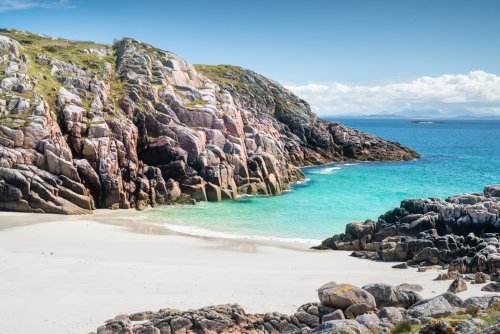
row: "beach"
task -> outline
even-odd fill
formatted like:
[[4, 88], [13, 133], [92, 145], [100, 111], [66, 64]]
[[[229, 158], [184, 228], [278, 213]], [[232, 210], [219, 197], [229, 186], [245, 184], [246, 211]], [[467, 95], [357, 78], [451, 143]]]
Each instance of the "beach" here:
[[[0, 213], [0, 319], [2, 323], [2, 334], [19, 333], [90, 333], [106, 320], [119, 314], [166, 308], [188, 309], [223, 303], [239, 303], [249, 312], [293, 312], [302, 304], [317, 301], [316, 288], [329, 281], [345, 282], [360, 286], [370, 283], [384, 282], [392, 284], [415, 283], [423, 286], [422, 297], [428, 297], [445, 292], [451, 281], [433, 281], [439, 271], [418, 272], [415, 268], [403, 270], [390, 268], [394, 263], [376, 262], [349, 257], [350, 252], [310, 250], [307, 244], [199, 237], [183, 235], [143, 220], [140, 212], [123, 210], [117, 211], [99, 210], [91, 216], [68, 216], [13, 213]], [[482, 295], [481, 285], [471, 285], [468, 291], [460, 293], [460, 297]]]

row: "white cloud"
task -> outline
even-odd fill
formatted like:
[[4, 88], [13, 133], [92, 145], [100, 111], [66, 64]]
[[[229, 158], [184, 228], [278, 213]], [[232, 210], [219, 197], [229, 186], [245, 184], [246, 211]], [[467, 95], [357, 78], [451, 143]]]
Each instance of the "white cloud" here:
[[18, 10], [24, 10], [36, 8], [66, 8], [70, 7], [68, 0], [0, 0], [0, 12], [4, 12]]
[[403, 82], [384, 85], [350, 85], [339, 83], [311, 83], [304, 85], [287, 85], [286, 87], [310, 103], [313, 110], [320, 115], [363, 115], [386, 114], [399, 114], [411, 116], [439, 114], [445, 116], [470, 115], [495, 115], [500, 116], [500, 76], [482, 71], [474, 71], [467, 74], [451, 75], [444, 75], [437, 77], [423, 76], [409, 82]]

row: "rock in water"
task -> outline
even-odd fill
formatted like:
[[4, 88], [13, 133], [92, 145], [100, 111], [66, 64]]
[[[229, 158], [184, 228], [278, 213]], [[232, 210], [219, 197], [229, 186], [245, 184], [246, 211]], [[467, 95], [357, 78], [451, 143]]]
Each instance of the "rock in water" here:
[[356, 304], [366, 304], [370, 308], [375, 309], [377, 306], [374, 297], [367, 291], [349, 284], [338, 284], [334, 282], [331, 282], [324, 285], [318, 289], [318, 295], [322, 305], [345, 310], [349, 307]]
[[254, 72], [233, 66], [194, 66], [173, 53], [127, 38], [117, 41], [113, 46], [65, 40], [56, 47], [50, 37], [3, 28], [0, 32], [0, 149], [0, 210], [70, 214], [87, 213], [95, 208], [144, 208], [151, 205], [232, 199], [242, 194], [278, 195], [304, 177], [299, 167], [335, 161], [357, 160], [364, 161], [409, 160], [419, 156], [414, 151], [401, 145], [346, 127], [339, 123], [323, 121], [313, 114], [308, 104], [279, 84]]

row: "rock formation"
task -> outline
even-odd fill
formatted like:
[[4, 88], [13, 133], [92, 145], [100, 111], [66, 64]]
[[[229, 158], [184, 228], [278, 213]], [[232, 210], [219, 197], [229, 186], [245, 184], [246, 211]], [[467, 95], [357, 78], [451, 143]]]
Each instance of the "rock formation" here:
[[487, 274], [500, 275], [500, 185], [485, 186], [483, 193], [476, 193], [451, 196], [444, 200], [438, 198], [402, 200], [400, 207], [389, 211], [379, 217], [377, 222], [371, 221], [349, 223], [344, 234], [336, 235], [323, 241], [322, 245], [316, 248], [327, 248], [343, 250], [354, 250], [353, 256], [386, 261], [406, 261], [406, 265], [397, 267], [439, 265], [448, 267], [450, 273], [437, 279], [456, 279], [461, 278], [460, 274], [469, 273], [483, 273], [465, 278], [478, 283], [484, 283]]
[[[371, 295], [369, 291], [349, 284], [338, 284], [331, 281], [317, 290], [321, 303], [308, 303], [300, 306], [296, 312], [290, 315], [274, 312], [262, 314], [248, 314], [240, 305], [221, 305], [192, 310], [182, 311], [174, 309], [163, 309], [156, 312], [151, 311], [119, 316], [108, 321], [97, 329], [96, 334], [161, 334], [184, 333], [188, 334], [203, 333], [211, 334], [220, 333], [239, 333], [258, 334], [262, 333], [313, 334], [333, 334], [354, 333], [358, 334], [381, 333], [417, 333], [480, 333], [484, 334], [498, 333], [500, 326], [483, 321], [497, 319], [500, 315], [500, 297], [496, 296], [472, 297], [464, 300], [449, 291], [433, 298], [422, 300], [420, 296], [415, 294], [409, 299], [407, 295], [409, 291], [401, 294], [396, 287], [385, 284], [370, 284], [366, 286], [377, 295]], [[405, 306], [385, 306], [402, 304]], [[332, 298], [338, 294], [342, 296]]]
[[112, 46], [58, 39], [22, 31], [3, 29], [0, 33], [0, 210], [73, 214], [85, 213], [96, 208], [144, 208], [149, 205], [232, 199], [241, 194], [277, 195], [304, 176], [298, 167], [335, 161], [409, 160], [418, 157], [415, 152], [401, 145], [334, 123], [322, 121], [311, 112], [309, 105], [278, 84], [254, 72], [231, 66], [194, 66], [174, 54], [128, 38], [117, 41]]

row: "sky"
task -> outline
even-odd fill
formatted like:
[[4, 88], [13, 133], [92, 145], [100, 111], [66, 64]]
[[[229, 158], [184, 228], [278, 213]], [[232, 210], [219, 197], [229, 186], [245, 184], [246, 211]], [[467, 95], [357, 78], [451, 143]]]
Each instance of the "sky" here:
[[400, 113], [454, 115], [465, 114], [500, 115], [500, 0], [293, 0], [162, 0], [106, 0], [0, 0], [0, 26], [32, 31], [59, 37], [108, 43], [123, 37], [132, 37], [173, 52], [193, 63], [237, 65], [254, 70], [281, 83], [309, 102], [316, 113], [323, 115], [362, 115]]

